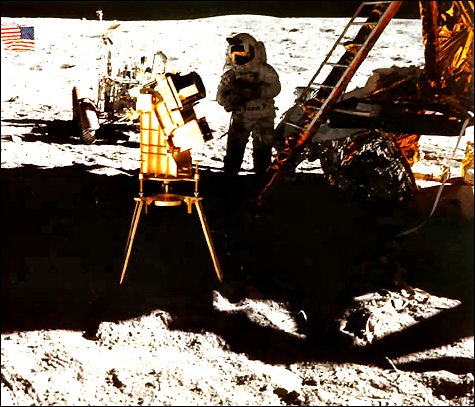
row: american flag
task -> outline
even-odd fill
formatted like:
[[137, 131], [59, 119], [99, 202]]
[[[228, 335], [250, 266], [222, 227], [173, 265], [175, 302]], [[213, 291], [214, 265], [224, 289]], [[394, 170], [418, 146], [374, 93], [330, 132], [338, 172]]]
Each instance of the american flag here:
[[24, 26], [7, 27], [1, 26], [1, 38], [2, 44], [5, 50], [12, 51], [34, 51], [35, 49], [34, 27], [22, 27]]

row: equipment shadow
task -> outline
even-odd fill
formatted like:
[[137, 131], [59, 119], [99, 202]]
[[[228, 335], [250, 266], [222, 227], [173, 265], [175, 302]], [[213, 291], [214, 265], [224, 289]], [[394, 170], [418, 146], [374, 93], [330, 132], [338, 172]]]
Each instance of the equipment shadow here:
[[[21, 135], [22, 141], [29, 142], [34, 142], [39, 141], [51, 144], [72, 144], [74, 145], [83, 144], [79, 136], [77, 125], [71, 120], [14, 119], [2, 119], [2, 122], [10, 123], [9, 126], [30, 129], [28, 132]], [[122, 146], [134, 148], [139, 148], [140, 144], [137, 142], [129, 141], [130, 137], [127, 133], [133, 130], [133, 126], [121, 123], [119, 124], [103, 124], [96, 132], [96, 140], [95, 144], [117, 145], [119, 142]]]
[[[254, 297], [290, 303], [293, 309], [318, 309], [329, 320], [347, 306], [356, 292], [380, 288], [384, 281], [352, 282], [353, 263], [382, 254], [387, 249], [386, 238], [417, 219], [406, 209], [385, 218], [335, 192], [318, 178], [298, 174], [294, 182], [283, 185], [271, 203], [270, 208], [255, 213], [247, 203], [254, 190], [253, 176], [242, 177], [230, 195], [221, 172], [201, 171], [200, 189], [204, 210], [224, 274], [225, 282], [219, 285], [196, 211], [188, 215], [185, 207], [150, 207], [140, 220], [124, 284], [119, 286], [126, 244], [138, 189], [138, 179], [125, 175], [106, 176], [90, 173], [87, 165], [46, 169], [30, 166], [1, 170], [2, 244], [1, 269], [2, 333], [46, 329], [67, 329], [83, 331], [92, 338], [101, 321], [117, 321], [138, 317], [158, 309], [169, 311], [173, 318], [170, 328], [197, 331], [207, 330], [222, 336], [233, 350], [270, 363], [290, 363], [308, 360], [357, 360], [363, 363], [387, 363], [381, 359], [392, 343], [373, 355], [343, 353], [337, 349], [326, 349], [285, 332], [256, 324], [243, 315], [218, 312], [212, 305], [213, 291], [218, 290], [228, 294], [224, 287], [232, 288], [237, 299], [253, 292]], [[466, 311], [462, 319], [448, 317], [446, 330], [459, 338], [467, 334]], [[470, 305], [465, 273], [463, 269], [451, 291], [473, 308], [473, 297]], [[433, 334], [430, 330], [425, 333], [422, 325], [422, 333], [408, 334], [407, 343], [416, 342], [421, 348]], [[401, 262], [416, 242], [404, 247], [406, 240], [398, 245]], [[453, 243], [453, 235], [461, 231], [455, 227], [449, 234], [447, 224], [441, 235]], [[471, 223], [461, 222], [459, 227], [473, 230], [473, 217]], [[151, 182], [149, 193], [159, 186]], [[473, 336], [473, 321], [469, 326]], [[394, 256], [398, 252], [391, 245]]]
[[[48, 329], [74, 329], [83, 330], [95, 324], [109, 312], [115, 318], [137, 317], [157, 305], [147, 301], [147, 297], [156, 298], [164, 290], [186, 290], [191, 287], [195, 293], [201, 292], [210, 284], [214, 284], [215, 278], [210, 257], [197, 214], [187, 215], [185, 206], [174, 208], [150, 208], [149, 213], [142, 215], [127, 272], [127, 280], [123, 287], [118, 284], [123, 263], [125, 248], [135, 203], [133, 199], [138, 193], [138, 179], [125, 175], [107, 176], [90, 173], [91, 166], [75, 165], [44, 170], [34, 166], [1, 170], [2, 232], [2, 331]], [[127, 303], [127, 297], [135, 290], [139, 290], [141, 300], [135, 303]], [[103, 312], [96, 308], [109, 303], [117, 305], [120, 309], [107, 309]], [[121, 298], [117, 304], [114, 300], [116, 296]]]

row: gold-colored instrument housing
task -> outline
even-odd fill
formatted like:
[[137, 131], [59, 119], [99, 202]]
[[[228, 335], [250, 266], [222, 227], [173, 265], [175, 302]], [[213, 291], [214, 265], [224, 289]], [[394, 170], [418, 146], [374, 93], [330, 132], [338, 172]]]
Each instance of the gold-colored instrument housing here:
[[[206, 93], [200, 77], [195, 71], [185, 76], [173, 73], [158, 74], [153, 81], [145, 85], [137, 96], [136, 110], [140, 117], [140, 151], [139, 196], [134, 198], [136, 204], [126, 248], [126, 256], [119, 284], [123, 282], [135, 235], [142, 210], [145, 204], [145, 213], [150, 204], [167, 207], [186, 204], [188, 213], [192, 213], [192, 205], [196, 207], [218, 279], [222, 282], [222, 275], [202, 206], [202, 200], [198, 191], [199, 175], [197, 162], [194, 169], [190, 150], [201, 145], [211, 138], [211, 132], [205, 118], [197, 119], [193, 107], [197, 100], [205, 97]], [[186, 181], [194, 183], [194, 191], [193, 196], [171, 193], [170, 184], [179, 181]], [[144, 184], [146, 180], [162, 181], [162, 193], [146, 196], [144, 190]]]

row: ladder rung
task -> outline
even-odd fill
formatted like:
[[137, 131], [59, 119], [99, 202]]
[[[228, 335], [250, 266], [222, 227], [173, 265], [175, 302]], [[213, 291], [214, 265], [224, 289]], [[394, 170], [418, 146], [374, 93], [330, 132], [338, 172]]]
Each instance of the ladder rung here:
[[346, 68], [347, 67], [351, 65], [348, 65], [342, 64], [330, 62], [326, 62], [326, 64], [331, 66], [338, 67], [342, 67]]
[[351, 25], [365, 25], [363, 26], [375, 25], [378, 23], [376, 22], [352, 22]]
[[325, 88], [334, 89], [335, 87], [335, 86], [320, 84], [316, 83], [312, 83], [312, 85], [313, 85]]
[[313, 110], [318, 111], [322, 110], [321, 107], [314, 106], [310, 105], [304, 105], [304, 108]]
[[289, 122], [285, 122], [285, 125], [289, 125], [290, 126], [298, 129], [302, 131], [306, 129], [305, 128], [301, 127]]
[[392, 1], [365, 1], [360, 4], [365, 5], [374, 5], [383, 4], [392, 3]]

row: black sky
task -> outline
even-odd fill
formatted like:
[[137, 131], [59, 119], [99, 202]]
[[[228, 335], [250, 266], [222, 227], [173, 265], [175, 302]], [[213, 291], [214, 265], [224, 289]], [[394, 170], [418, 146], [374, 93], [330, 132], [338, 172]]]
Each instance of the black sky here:
[[[103, 10], [105, 20], [154, 20], [189, 19], [232, 14], [255, 14], [279, 17], [351, 17], [362, 1], [1, 1], [1, 17], [44, 17], [96, 19], [96, 10]], [[419, 18], [418, 1], [405, 1], [398, 12], [395, 18]]]

